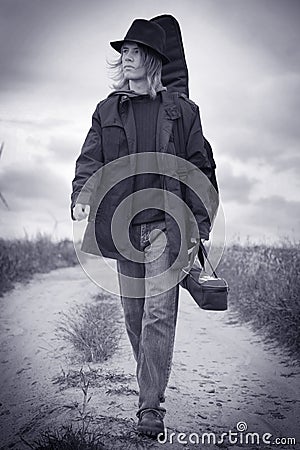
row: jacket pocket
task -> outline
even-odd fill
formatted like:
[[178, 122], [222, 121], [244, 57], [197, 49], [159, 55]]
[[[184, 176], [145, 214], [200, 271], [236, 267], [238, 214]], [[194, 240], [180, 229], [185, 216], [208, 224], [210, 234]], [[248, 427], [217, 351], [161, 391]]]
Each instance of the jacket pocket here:
[[120, 155], [120, 150], [124, 136], [124, 129], [117, 125], [107, 125], [102, 128], [102, 136], [103, 150], [105, 162], [109, 162], [117, 159]]

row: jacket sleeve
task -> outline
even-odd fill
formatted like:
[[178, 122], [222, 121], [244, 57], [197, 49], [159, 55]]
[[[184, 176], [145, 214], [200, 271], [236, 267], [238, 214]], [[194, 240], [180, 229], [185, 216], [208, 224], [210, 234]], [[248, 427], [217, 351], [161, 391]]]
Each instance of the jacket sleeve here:
[[72, 211], [78, 199], [81, 204], [90, 204], [90, 198], [94, 187], [95, 177], [90, 178], [95, 172], [103, 166], [102, 136], [100, 119], [97, 107], [92, 117], [92, 125], [87, 135], [81, 150], [81, 152], [76, 162], [75, 172], [75, 176], [72, 183], [71, 206], [71, 214], [73, 221], [74, 219]]
[[218, 206], [218, 193], [216, 188], [215, 165], [212, 155], [208, 153], [208, 149], [205, 138], [203, 136], [202, 128], [198, 106], [193, 103], [193, 117], [190, 122], [190, 126], [186, 133], [186, 159], [197, 167], [208, 179], [210, 183], [205, 183], [201, 177], [199, 177], [199, 188], [198, 192], [201, 192], [201, 199], [193, 190], [189, 188], [186, 189], [186, 200], [196, 218], [199, 230], [200, 237], [204, 239], [209, 239], [209, 234], [211, 230], [213, 220], [216, 214]]

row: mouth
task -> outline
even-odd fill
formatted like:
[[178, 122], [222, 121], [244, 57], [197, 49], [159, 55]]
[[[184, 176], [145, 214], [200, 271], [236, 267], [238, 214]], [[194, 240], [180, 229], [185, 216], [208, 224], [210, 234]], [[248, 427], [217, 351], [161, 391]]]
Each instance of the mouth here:
[[132, 66], [127, 66], [129, 65], [125, 66], [124, 67], [123, 69], [125, 70], [126, 69], [134, 69], [134, 67]]

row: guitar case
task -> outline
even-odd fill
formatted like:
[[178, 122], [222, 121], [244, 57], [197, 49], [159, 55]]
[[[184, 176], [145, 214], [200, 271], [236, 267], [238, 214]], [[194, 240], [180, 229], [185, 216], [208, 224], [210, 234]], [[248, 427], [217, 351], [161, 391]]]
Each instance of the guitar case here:
[[166, 32], [166, 54], [170, 60], [170, 62], [163, 65], [162, 70], [162, 84], [167, 87], [169, 92], [177, 92], [185, 94], [188, 98], [189, 94], [188, 81], [188, 70], [186, 62], [181, 32], [179, 24], [173, 16], [169, 15], [160, 15], [149, 20], [160, 25]]
[[[149, 20], [160, 25], [166, 32], [166, 54], [171, 61], [162, 66], [162, 84], [167, 88], [169, 92], [177, 92], [189, 97], [189, 82], [188, 71], [180, 27], [178, 21], [171, 15], [166, 14], [164, 15], [157, 16]], [[215, 173], [216, 165], [214, 160], [212, 148], [208, 141], [204, 136], [204, 146], [205, 148], [212, 167], [212, 173], [210, 180], [217, 192], [218, 192], [218, 186]]]

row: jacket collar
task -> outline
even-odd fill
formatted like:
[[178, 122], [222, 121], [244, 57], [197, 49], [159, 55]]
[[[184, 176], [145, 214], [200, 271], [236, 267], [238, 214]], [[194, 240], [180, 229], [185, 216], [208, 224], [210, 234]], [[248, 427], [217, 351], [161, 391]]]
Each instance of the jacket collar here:
[[[161, 95], [162, 99], [162, 103], [167, 115], [168, 119], [174, 120], [182, 116], [181, 115], [177, 105], [174, 100], [174, 95], [166, 90], [168, 89], [164, 87], [156, 91]], [[112, 92], [108, 96], [108, 98], [114, 96], [120, 96], [120, 103], [123, 103], [127, 101], [132, 98], [139, 96], [140, 94], [134, 91], [130, 90], [117, 90]]]
[[[120, 100], [121, 103], [130, 99], [131, 98], [139, 96], [140, 94], [132, 90], [118, 90], [111, 92], [108, 96], [108, 98], [113, 96], [118, 95], [121, 97]], [[159, 93], [167, 91], [167, 88], [163, 87], [157, 91]]]
[[[161, 89], [159, 93], [161, 101], [158, 113], [156, 140], [156, 150], [160, 152], [166, 152], [173, 126], [174, 120], [175, 120], [181, 117], [181, 113], [178, 107], [178, 103], [175, 99], [175, 94], [169, 92], [165, 89]], [[130, 153], [134, 153], [137, 151], [136, 146], [136, 132], [135, 127], [131, 125], [134, 124], [134, 120], [133, 111], [130, 99], [139, 95], [136, 92], [127, 90], [121, 90], [119, 91], [114, 91], [107, 97], [115, 97], [119, 96], [119, 100], [121, 120], [124, 127], [130, 149]]]

